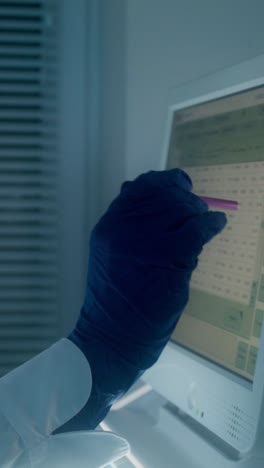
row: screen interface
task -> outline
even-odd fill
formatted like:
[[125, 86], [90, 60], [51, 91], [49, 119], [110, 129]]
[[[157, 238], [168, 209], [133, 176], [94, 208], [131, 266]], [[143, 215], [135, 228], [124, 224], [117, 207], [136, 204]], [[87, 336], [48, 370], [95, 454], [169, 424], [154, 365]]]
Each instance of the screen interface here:
[[198, 266], [192, 276], [189, 302], [172, 336], [172, 340], [248, 380], [253, 382], [260, 341], [262, 324], [264, 319], [264, 267], [263, 263], [264, 251], [264, 86], [180, 110], [174, 112], [170, 137], [167, 161], [167, 169], [181, 167], [191, 176], [193, 183], [193, 193], [204, 196], [237, 201], [241, 205], [237, 211], [225, 211], [229, 222], [223, 232], [205, 246], [199, 258]]

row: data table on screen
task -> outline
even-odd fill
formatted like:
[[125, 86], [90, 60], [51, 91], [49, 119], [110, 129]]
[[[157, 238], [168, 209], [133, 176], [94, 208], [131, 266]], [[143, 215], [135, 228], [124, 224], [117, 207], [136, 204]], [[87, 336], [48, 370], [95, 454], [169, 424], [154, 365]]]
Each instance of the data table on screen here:
[[192, 277], [192, 287], [229, 299], [236, 300], [244, 304], [248, 304], [250, 300], [252, 283], [254, 277], [259, 244], [259, 238], [261, 234], [262, 214], [264, 206], [264, 162], [254, 162], [256, 163], [234, 164], [203, 167], [185, 168], [193, 182], [193, 192], [201, 195], [224, 199], [231, 199], [239, 202], [239, 209], [235, 211], [225, 210], [228, 220], [227, 225], [223, 231], [204, 247], [203, 251], [199, 258], [199, 264]]

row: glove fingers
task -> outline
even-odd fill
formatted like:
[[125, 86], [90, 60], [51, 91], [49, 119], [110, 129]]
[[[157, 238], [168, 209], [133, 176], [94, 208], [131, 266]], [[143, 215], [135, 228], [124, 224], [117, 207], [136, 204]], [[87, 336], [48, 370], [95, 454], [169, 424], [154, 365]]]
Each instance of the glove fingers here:
[[192, 190], [192, 183], [191, 179], [187, 173], [180, 168], [163, 171], [151, 171], [141, 175], [133, 181], [127, 181], [123, 183], [121, 189], [121, 193], [133, 196], [137, 198], [148, 196], [153, 194], [159, 189], [175, 186], [179, 187], [184, 190], [188, 192]]
[[194, 256], [198, 256], [201, 252], [204, 245], [223, 230], [227, 222], [226, 213], [209, 211], [197, 216], [193, 216], [190, 220], [186, 222], [180, 230], [176, 233], [177, 239], [181, 248], [182, 258], [189, 258], [193, 260]]
[[181, 190], [176, 190], [175, 188], [171, 188], [163, 195], [168, 199], [163, 201], [163, 205], [166, 209], [172, 225], [175, 228], [180, 226], [174, 223], [180, 221], [182, 225], [186, 222], [188, 218], [208, 212], [208, 205], [198, 196], [191, 192], [186, 193]]

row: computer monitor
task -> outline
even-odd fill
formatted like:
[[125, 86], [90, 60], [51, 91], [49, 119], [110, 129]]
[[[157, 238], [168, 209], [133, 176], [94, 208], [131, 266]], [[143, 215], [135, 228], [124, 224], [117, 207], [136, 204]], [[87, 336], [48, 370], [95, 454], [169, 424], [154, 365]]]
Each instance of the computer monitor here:
[[264, 385], [264, 298], [264, 55], [255, 59], [217, 73], [174, 90], [167, 123], [165, 143], [162, 159], [162, 169], [181, 167], [191, 176], [193, 183], [193, 192], [199, 195], [237, 201], [240, 208], [236, 211], [226, 211], [228, 223], [224, 231], [205, 246], [199, 258], [198, 266], [192, 276], [189, 301], [168, 345], [157, 363], [144, 375], [144, 379], [179, 408], [203, 425], [223, 441], [241, 457], [253, 449], [257, 435]]

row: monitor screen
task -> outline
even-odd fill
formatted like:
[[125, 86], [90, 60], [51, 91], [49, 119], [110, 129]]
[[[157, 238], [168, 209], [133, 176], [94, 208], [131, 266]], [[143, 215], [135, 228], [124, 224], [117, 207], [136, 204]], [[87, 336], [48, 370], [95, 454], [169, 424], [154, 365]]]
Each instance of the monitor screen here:
[[202, 356], [247, 380], [253, 382], [264, 314], [264, 268], [263, 264], [264, 242], [264, 112], [264, 87], [260, 87], [194, 106], [174, 111], [168, 150], [167, 169], [181, 167], [191, 176], [193, 183], [193, 192], [198, 195], [237, 201], [241, 205], [237, 211], [226, 211], [228, 223], [224, 231], [205, 246], [199, 258], [198, 266], [192, 276], [189, 302], [172, 336], [172, 341]]

